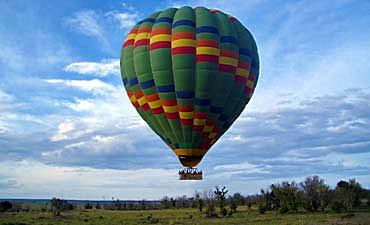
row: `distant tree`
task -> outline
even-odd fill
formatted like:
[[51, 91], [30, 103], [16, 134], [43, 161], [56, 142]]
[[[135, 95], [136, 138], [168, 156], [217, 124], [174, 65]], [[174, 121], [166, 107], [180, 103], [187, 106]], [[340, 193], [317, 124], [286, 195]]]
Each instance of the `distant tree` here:
[[228, 215], [227, 214], [227, 210], [225, 208], [225, 203], [226, 195], [228, 192], [228, 191], [224, 185], [222, 189], [221, 189], [217, 186], [216, 185], [214, 193], [218, 202], [221, 214], [224, 216]]
[[51, 201], [51, 210], [54, 216], [60, 216], [60, 214], [63, 209], [63, 201], [61, 199], [57, 198], [53, 198]]
[[215, 194], [211, 190], [209, 191], [204, 191], [203, 194], [203, 198], [206, 204], [206, 216], [209, 217], [216, 217], [218, 216], [215, 209]]
[[298, 207], [298, 187], [296, 183], [294, 182], [288, 183], [290, 182], [282, 182], [284, 183], [273, 185], [271, 185], [271, 194], [269, 195], [273, 196], [272, 200], [275, 205], [275, 209], [279, 209], [280, 213], [285, 213], [289, 211], [297, 211]]
[[3, 201], [1, 202], [0, 203], [0, 212], [4, 212], [9, 210], [12, 209], [13, 205], [12, 204], [10, 201]]
[[195, 202], [197, 207], [198, 207], [199, 211], [202, 212], [203, 210], [204, 205], [204, 201], [201, 197], [200, 193], [196, 191], [195, 193], [195, 197], [194, 202]]
[[360, 184], [354, 179], [350, 179], [347, 183], [347, 181], [339, 181], [335, 189], [335, 194], [334, 192], [335, 199], [333, 203], [334, 208], [332, 207], [335, 211], [339, 211], [340, 210], [337, 210], [342, 208], [347, 211], [353, 209], [353, 207], [357, 207], [361, 204], [360, 197], [363, 190]]
[[98, 203], [100, 202], [97, 202], [95, 208], [96, 209], [101, 209], [102, 208], [100, 204]]
[[92, 209], [93, 207], [91, 203], [90, 202], [86, 202], [84, 205], [84, 209]]
[[166, 209], [170, 208], [170, 201], [168, 196], [166, 196], [162, 198], [160, 202], [162, 208]]
[[318, 177], [318, 176], [314, 176], [312, 177], [308, 177], [300, 184], [302, 188], [303, 192], [303, 206], [306, 210], [311, 211], [316, 211], [320, 208], [322, 210], [324, 210], [329, 203], [329, 185], [325, 184], [324, 180]]

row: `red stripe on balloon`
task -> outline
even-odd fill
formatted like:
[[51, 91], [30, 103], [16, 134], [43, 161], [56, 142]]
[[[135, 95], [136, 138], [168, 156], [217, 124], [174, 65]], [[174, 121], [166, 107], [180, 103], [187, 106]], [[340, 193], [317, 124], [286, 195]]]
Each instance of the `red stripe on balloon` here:
[[130, 46], [134, 44], [134, 39], [130, 39], [126, 41], [125, 41], [122, 46], [122, 48], [124, 48], [128, 46]]
[[196, 55], [196, 62], [205, 62], [218, 63], [219, 59], [219, 57], [214, 55], [209, 55], [203, 54], [201, 55]]
[[177, 100], [176, 99], [173, 99], [169, 100], [161, 100], [162, 107], [163, 106], [172, 106], [177, 105]]
[[256, 81], [256, 76], [254, 74], [250, 74], [248, 78], [250, 80], [254, 82]]
[[195, 54], [196, 50], [195, 47], [175, 47], [177, 48], [172, 48], [172, 55], [185, 54]]
[[191, 119], [180, 119], [181, 124], [184, 125], [192, 125], [193, 120]]
[[143, 107], [141, 107], [144, 112], [148, 111], [150, 108], [148, 104], [146, 103], [141, 106]]
[[219, 67], [219, 71], [230, 73], [234, 74], [236, 72], [236, 68], [235, 67], [230, 65], [220, 64]]
[[162, 107], [157, 107], [159, 108], [152, 109], [153, 114], [159, 114], [164, 113], [164, 111]]
[[134, 44], [134, 48], [141, 46], [149, 45], [150, 41], [149, 39], [143, 39], [136, 41]]
[[179, 119], [179, 114], [176, 112], [172, 113], [168, 113], [166, 112], [165, 114], [167, 118], [172, 120], [177, 119]]
[[165, 48], [171, 48], [171, 42], [169, 41], [160, 41], [155, 43], [154, 43], [150, 45], [150, 50], [153, 50]]
[[193, 125], [192, 130], [195, 131], [202, 131], [204, 126], [198, 125]]
[[240, 84], [245, 85], [245, 84], [247, 80], [247, 78], [239, 75], [236, 75], [235, 78], [235, 82]]

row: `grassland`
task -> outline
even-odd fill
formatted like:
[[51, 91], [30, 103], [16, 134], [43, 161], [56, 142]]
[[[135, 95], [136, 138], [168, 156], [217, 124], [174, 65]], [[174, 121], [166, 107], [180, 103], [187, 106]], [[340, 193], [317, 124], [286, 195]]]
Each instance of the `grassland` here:
[[142, 224], [257, 224], [266, 225], [289, 224], [295, 225], [302, 224], [347, 224], [349, 225], [370, 224], [370, 212], [336, 213], [307, 213], [281, 214], [273, 212], [269, 212], [260, 215], [256, 209], [249, 209], [245, 207], [239, 207], [238, 212], [229, 217], [209, 218], [195, 209], [171, 209], [159, 210], [129, 211], [91, 210], [75, 210], [67, 212], [63, 212], [61, 216], [54, 217], [51, 213], [47, 212], [32, 211], [28, 212], [8, 212], [0, 214], [0, 225], [58, 225], [62, 224], [77, 225], [83, 224], [96, 225], [100, 224], [105, 225]]

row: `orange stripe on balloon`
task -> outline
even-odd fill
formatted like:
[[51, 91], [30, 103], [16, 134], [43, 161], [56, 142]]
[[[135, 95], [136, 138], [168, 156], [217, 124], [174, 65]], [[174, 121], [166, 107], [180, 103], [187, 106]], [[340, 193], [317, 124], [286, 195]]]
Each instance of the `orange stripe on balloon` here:
[[220, 54], [220, 56], [223, 56], [233, 58], [238, 58], [238, 56], [239, 56], [237, 52], [228, 50], [226, 49], [221, 49]]
[[176, 32], [178, 33], [173, 33], [171, 37], [172, 41], [180, 39], [191, 39], [195, 40], [195, 34], [192, 32]]
[[218, 41], [210, 40], [211, 39], [208, 39], [204, 40], [197, 40], [196, 45], [196, 47], [210, 47], [219, 48], [219, 44]]
[[194, 106], [190, 105], [178, 105], [177, 108], [179, 112], [192, 112], [194, 110]]
[[142, 33], [147, 33], [151, 32], [152, 28], [151, 27], [143, 26], [145, 27], [140, 27], [137, 32], [137, 34]]
[[171, 34], [171, 29], [169, 28], [157, 28], [151, 31], [151, 37], [159, 34]]
[[177, 105], [177, 100], [176, 99], [173, 99], [169, 100], [161, 100], [162, 107], [163, 106], [173, 106]]

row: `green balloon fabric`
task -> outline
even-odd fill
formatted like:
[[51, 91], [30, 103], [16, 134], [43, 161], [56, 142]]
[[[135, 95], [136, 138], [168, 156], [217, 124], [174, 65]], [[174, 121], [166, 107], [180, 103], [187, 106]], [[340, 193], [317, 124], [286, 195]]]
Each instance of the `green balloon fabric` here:
[[153, 14], [136, 24], [128, 34], [122, 46], [120, 64], [123, 83], [130, 100], [140, 115], [157, 135], [174, 151], [184, 166], [195, 167], [210, 148], [227, 130], [242, 112], [251, 98], [257, 83], [259, 74], [259, 59], [256, 44], [251, 34], [237, 19], [218, 10], [212, 10], [202, 7], [193, 8], [189, 7], [171, 8]]

